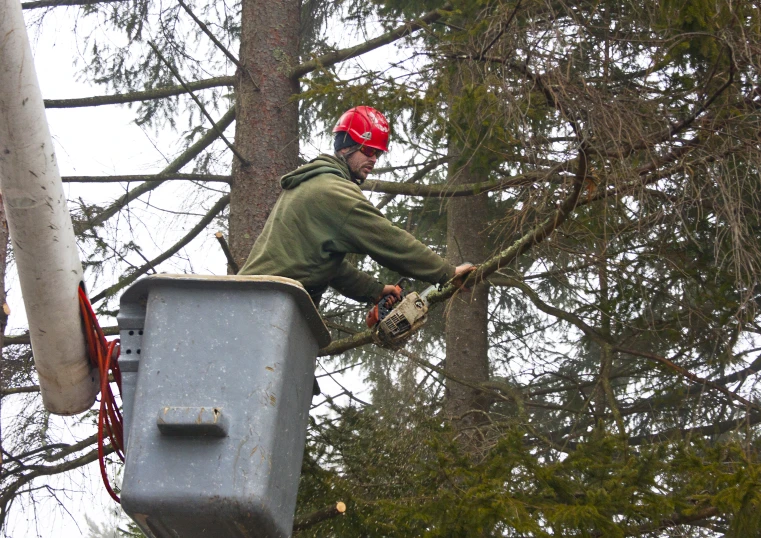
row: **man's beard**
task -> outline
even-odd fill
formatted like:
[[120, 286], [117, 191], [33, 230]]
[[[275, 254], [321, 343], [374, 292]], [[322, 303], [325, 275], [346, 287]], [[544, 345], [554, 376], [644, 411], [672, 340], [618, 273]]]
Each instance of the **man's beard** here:
[[353, 170], [351, 166], [348, 161], [348, 157], [357, 151], [359, 151], [358, 147], [343, 154], [338, 154], [337, 157], [345, 163], [349, 171], [351, 179], [355, 184], [360, 185], [364, 182], [366, 178], [359, 175], [357, 171]]

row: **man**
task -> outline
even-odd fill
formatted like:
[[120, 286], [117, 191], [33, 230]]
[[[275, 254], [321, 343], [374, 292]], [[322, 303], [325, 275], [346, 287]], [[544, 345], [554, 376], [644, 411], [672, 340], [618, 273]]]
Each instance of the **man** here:
[[470, 263], [454, 267], [405, 231], [391, 224], [366, 198], [359, 187], [373, 169], [378, 158], [387, 150], [389, 127], [386, 118], [374, 108], [359, 105], [343, 114], [335, 127], [334, 156], [324, 154], [281, 178], [282, 192], [239, 275], [276, 275], [294, 279], [303, 284], [317, 306], [328, 285], [356, 301], [374, 303], [389, 294], [399, 296], [395, 286], [381, 283], [370, 275], [359, 270], [344, 259], [347, 253], [367, 254], [380, 264], [401, 274], [428, 282], [442, 284], [454, 278], [458, 284], [474, 268]]

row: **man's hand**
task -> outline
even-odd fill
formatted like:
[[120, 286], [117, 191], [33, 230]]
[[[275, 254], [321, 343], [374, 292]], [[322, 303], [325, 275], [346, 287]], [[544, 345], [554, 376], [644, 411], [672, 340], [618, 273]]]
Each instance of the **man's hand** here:
[[387, 301], [386, 307], [389, 307], [397, 302], [401, 297], [401, 293], [399, 288], [396, 285], [390, 284], [384, 286], [383, 290], [377, 300], [376, 303], [380, 301], [384, 296], [391, 295]]
[[470, 288], [463, 288], [464, 283], [469, 274], [478, 268], [474, 265], [469, 263], [465, 263], [458, 266], [456, 268], [455, 274], [451, 282], [458, 288], [466, 291]]

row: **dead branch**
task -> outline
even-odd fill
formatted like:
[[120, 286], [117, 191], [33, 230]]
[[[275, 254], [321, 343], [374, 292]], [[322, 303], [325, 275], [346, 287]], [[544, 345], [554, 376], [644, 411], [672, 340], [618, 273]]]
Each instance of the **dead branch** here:
[[50, 7], [73, 6], [83, 6], [121, 2], [127, 0], [40, 0], [36, 1], [26, 2], [21, 3], [22, 9], [34, 9]]
[[[535, 245], [540, 243], [564, 222], [575, 206], [579, 198], [583, 181], [586, 176], [586, 155], [580, 150], [579, 167], [571, 192], [552, 214], [540, 224], [524, 235], [509, 248], [503, 251], [480, 266], [467, 281], [474, 282], [483, 280], [501, 267], [507, 265]], [[319, 351], [319, 356], [332, 355], [367, 344], [373, 341], [373, 330], [367, 330], [343, 339], [334, 341]], [[428, 296], [428, 300], [431, 305], [443, 302], [452, 296], [458, 289], [452, 284], [440, 291], [434, 291]]]
[[[509, 179], [497, 181], [496, 180], [477, 183], [457, 185], [417, 185], [410, 182], [401, 183], [377, 180], [366, 180], [360, 188], [365, 191], [385, 193], [392, 196], [399, 195], [441, 198], [472, 196], [494, 191], [529, 185], [539, 182], [545, 181], [557, 184], [562, 182], [565, 177], [550, 171], [545, 172], [532, 172], [515, 176]], [[418, 173], [413, 176], [417, 181]]]
[[228, 263], [233, 272], [233, 274], [237, 274], [240, 270], [237, 263], [235, 261], [229, 248], [229, 246], [222, 233], [223, 232], [218, 232], [214, 234], [218, 241], [223, 252], [224, 253]]
[[[128, 103], [145, 101], [181, 95], [188, 92], [184, 86], [169, 86], [140, 91], [130, 92], [123, 94], [108, 95], [69, 99], [44, 99], [45, 108], [75, 108]], [[194, 91], [226, 86], [233, 87], [235, 83], [235, 77], [229, 76], [222, 76], [204, 80], [186, 83], [187, 88]], [[114, 1], [125, 1], [123, 0], [110, 0]]]
[[203, 104], [195, 95], [191, 89], [186, 84], [175, 67], [162, 55], [158, 48], [153, 42], [149, 41], [148, 44], [154, 52], [170, 71], [173, 75], [187, 92], [200, 109], [203, 115], [212, 125], [211, 129], [215, 131], [218, 137], [221, 138], [228, 147], [244, 166], [247, 166], [251, 163], [243, 156], [235, 145], [231, 143], [223, 133], [224, 129], [220, 129]]
[[446, 4], [440, 8], [430, 12], [416, 21], [405, 23], [393, 30], [359, 45], [335, 51], [303, 63], [292, 70], [290, 74], [290, 78], [299, 78], [317, 69], [331, 66], [342, 61], [358, 56], [391, 43], [427, 26], [443, 17], [451, 8], [450, 4]]
[[182, 238], [166, 251], [121, 279], [113, 285], [100, 292], [91, 298], [91, 302], [95, 303], [111, 295], [135, 281], [136, 279], [172, 256], [185, 246], [197, 236], [226, 208], [230, 201], [230, 195], [228, 194], [219, 199], [215, 204], [199, 222]]
[[[209, 129], [200, 139], [181, 154], [161, 172], [161, 175], [170, 175], [178, 171], [214, 142], [218, 137], [217, 132], [225, 130], [235, 119], [235, 110], [233, 106], [215, 125], [216, 129]], [[91, 228], [100, 225], [116, 214], [133, 200], [144, 194], [153, 190], [161, 185], [161, 181], [144, 183], [128, 192], [87, 222]]]
[[335, 505], [319, 510], [308, 515], [299, 518], [294, 522], [293, 529], [294, 533], [304, 530], [324, 521], [342, 515], [346, 512], [346, 507], [345, 503], [339, 501]]
[[228, 175], [194, 174], [193, 173], [175, 173], [171, 174], [128, 175], [100, 176], [64, 176], [60, 179], [65, 183], [111, 183], [134, 182], [153, 182], [176, 181], [187, 181], [218, 182], [230, 184], [232, 181], [232, 177]]

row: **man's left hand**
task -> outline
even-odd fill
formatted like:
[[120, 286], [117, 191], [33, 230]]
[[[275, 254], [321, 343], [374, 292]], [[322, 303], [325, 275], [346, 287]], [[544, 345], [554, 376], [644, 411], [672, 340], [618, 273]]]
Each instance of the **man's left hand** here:
[[474, 265], [469, 263], [465, 263], [456, 267], [455, 274], [451, 282], [458, 288], [464, 291], [470, 291], [470, 286], [464, 288], [464, 283], [470, 274], [478, 268]]

